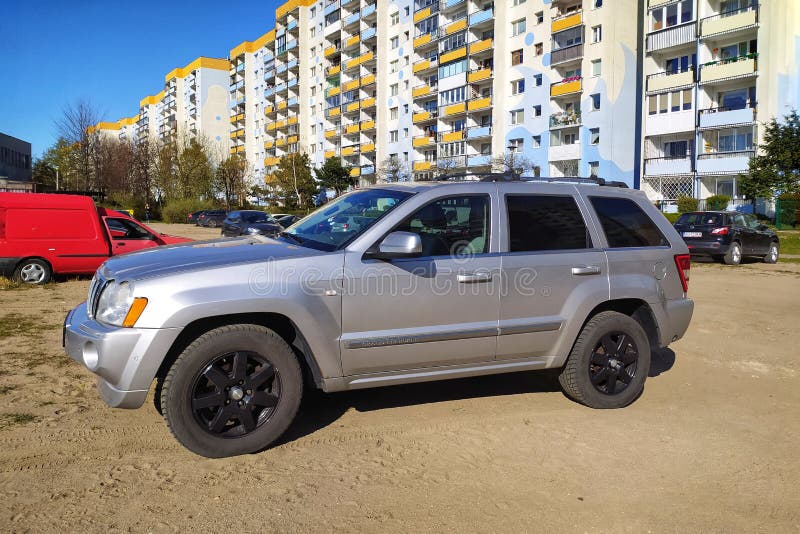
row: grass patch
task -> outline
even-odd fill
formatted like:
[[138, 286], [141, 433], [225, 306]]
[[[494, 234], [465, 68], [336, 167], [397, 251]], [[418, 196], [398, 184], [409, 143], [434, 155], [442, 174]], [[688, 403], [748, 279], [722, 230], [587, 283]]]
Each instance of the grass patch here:
[[12, 386], [0, 386], [0, 395], [8, 393], [16, 389], [16, 386], [10, 385]]
[[35, 316], [12, 313], [0, 318], [0, 339], [13, 336], [23, 336], [31, 334], [38, 336], [40, 332], [48, 326], [41, 323]]
[[39, 417], [29, 413], [11, 413], [9, 414], [0, 414], [0, 429], [2, 429], [17, 425], [23, 425], [39, 421]]
[[785, 258], [781, 257], [780, 259], [779, 257], [779, 263], [787, 263], [800, 264], [800, 258]]
[[780, 250], [781, 254], [800, 254], [800, 231], [777, 231], [780, 241]]

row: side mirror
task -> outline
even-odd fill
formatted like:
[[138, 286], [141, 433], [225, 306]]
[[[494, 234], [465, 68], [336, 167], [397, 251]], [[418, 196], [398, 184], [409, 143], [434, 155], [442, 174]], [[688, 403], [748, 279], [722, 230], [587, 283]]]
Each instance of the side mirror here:
[[422, 243], [419, 235], [415, 233], [409, 232], [396, 231], [388, 234], [378, 246], [378, 251], [369, 255], [374, 258], [383, 259], [408, 258], [420, 256], [422, 253]]
[[759, 224], [757, 228], [760, 231], [765, 231], [769, 229], [769, 227], [768, 226], [763, 224]]

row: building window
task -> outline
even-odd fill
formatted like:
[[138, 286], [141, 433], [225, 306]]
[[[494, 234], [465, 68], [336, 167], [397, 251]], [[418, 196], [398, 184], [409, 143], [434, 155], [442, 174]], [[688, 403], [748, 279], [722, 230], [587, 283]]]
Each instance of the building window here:
[[589, 173], [590, 177], [598, 177], [599, 173], [599, 162], [597, 161], [590, 161], [589, 164]]
[[591, 63], [592, 72], [592, 76], [597, 77], [601, 76], [602, 71], [601, 60], [602, 59], [598, 59], [596, 60], [592, 60]]
[[512, 152], [520, 152], [523, 148], [524, 144], [524, 140], [521, 138], [518, 138], [509, 140], [508, 149]]
[[439, 105], [448, 105], [463, 102], [466, 98], [467, 92], [465, 86], [461, 86], [456, 88], [445, 91], [439, 92]]
[[514, 110], [510, 112], [511, 122], [512, 125], [521, 124], [524, 122], [524, 110], [520, 109], [521, 110]]
[[398, 130], [393, 130], [389, 132], [390, 134], [389, 142], [391, 143], [395, 143], [398, 141], [399, 133], [398, 135]]
[[694, 19], [694, 0], [680, 0], [680, 1], [657, 7], [651, 10], [649, 19], [650, 27], [650, 31], [657, 31], [663, 29], [690, 22]]
[[594, 0], [594, 6], [597, 10], [597, 8], [601, 8], [603, 5], [603, 0]]
[[534, 117], [540, 117], [542, 114], [542, 109], [541, 105], [534, 105], [533, 108]]
[[439, 67], [439, 79], [441, 79], [459, 74], [465, 72], [467, 68], [467, 60], [462, 60], [444, 65]]
[[404, 131], [404, 138], [408, 138], [409, 136], [409, 128], [404, 128], [403, 133]]
[[535, 46], [535, 55], [538, 56], [542, 56], [543, 54], [543, 43], [537, 43], [533, 46]]
[[600, 129], [598, 128], [591, 128], [590, 131], [590, 144], [595, 145], [599, 144], [600, 138]]
[[600, 110], [601, 104], [600, 93], [590, 94], [591, 104], [591, 110], [594, 111]]
[[397, 107], [394, 107], [390, 109], [390, 120], [397, 120], [398, 118], [399, 111]]
[[594, 43], [598, 43], [602, 41], [602, 28], [601, 24], [596, 26], [592, 27], [592, 42]]
[[536, 136], [532, 136], [532, 147], [535, 148], [540, 148], [541, 146], [541, 135], [534, 135]]
[[395, 60], [390, 63], [390, 71], [391, 73], [395, 73], [398, 71], [399, 65], [399, 60]]
[[391, 25], [395, 25], [399, 24], [400, 17], [399, 12], [395, 12], [390, 15], [390, 17]]
[[390, 87], [390, 96], [397, 96], [398, 94], [399, 87], [398, 84], [391, 84]]
[[516, 95], [524, 93], [525, 89], [525, 83], [524, 79], [519, 79], [511, 82], [511, 91], [512, 95]]
[[534, 75], [534, 83], [536, 87], [541, 86], [543, 82], [543, 78], [541, 74], [538, 74]]
[[536, 23], [538, 24], [542, 24], [544, 20], [544, 13], [540, 11], [540, 12], [535, 13]]
[[512, 66], [515, 65], [521, 64], [523, 61], [523, 51], [524, 50], [520, 49], [511, 52], [511, 62]]
[[648, 96], [648, 114], [651, 115], [690, 110], [693, 108], [693, 94], [691, 89], [676, 91]]
[[394, 49], [395, 49], [399, 47], [399, 36], [395, 36], [391, 38], [391, 48]]
[[518, 6], [523, 4], [527, 1], [525, 0], [512, 0], [512, 5], [514, 6]]
[[522, 18], [511, 23], [512, 29], [512, 36], [516, 36], [521, 34], [526, 31], [526, 19]]

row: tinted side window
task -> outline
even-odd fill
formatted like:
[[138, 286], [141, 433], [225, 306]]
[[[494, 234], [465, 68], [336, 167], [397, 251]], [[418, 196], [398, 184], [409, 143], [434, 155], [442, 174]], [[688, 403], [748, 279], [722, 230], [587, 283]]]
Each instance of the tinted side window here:
[[660, 246], [668, 246], [669, 244], [655, 224], [634, 201], [624, 198], [590, 197], [591, 202], [598, 216], [608, 241], [609, 247], [614, 248]]
[[506, 200], [509, 222], [509, 252], [558, 250], [581, 249], [592, 247], [584, 220], [575, 201], [572, 196], [530, 195], [508, 195]]

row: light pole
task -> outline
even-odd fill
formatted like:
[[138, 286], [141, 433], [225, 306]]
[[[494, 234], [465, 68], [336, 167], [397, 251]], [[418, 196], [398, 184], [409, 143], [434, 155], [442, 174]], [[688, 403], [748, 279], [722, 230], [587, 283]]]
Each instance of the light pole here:
[[515, 145], [511, 144], [509, 144], [507, 148], [508, 148], [509, 152], [509, 165], [512, 176], [512, 178], [515, 173], [514, 160], [514, 155], [516, 147]]

